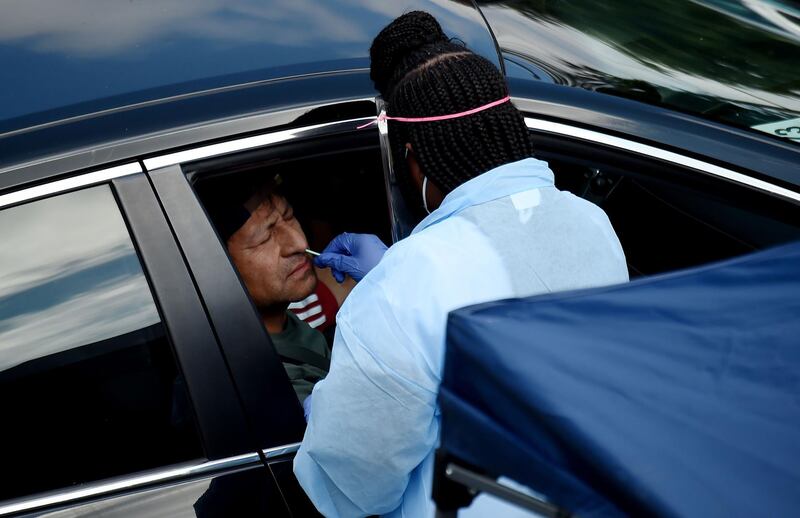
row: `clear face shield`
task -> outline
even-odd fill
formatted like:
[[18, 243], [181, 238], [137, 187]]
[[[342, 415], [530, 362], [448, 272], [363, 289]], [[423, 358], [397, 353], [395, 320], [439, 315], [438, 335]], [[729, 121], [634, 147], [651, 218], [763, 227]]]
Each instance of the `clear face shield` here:
[[419, 211], [403, 192], [407, 190], [401, 183], [402, 181], [398, 176], [394, 166], [391, 146], [389, 140], [388, 125], [385, 116], [385, 105], [382, 97], [376, 97], [376, 103], [377, 115], [376, 122], [379, 134], [379, 138], [384, 174], [384, 179], [390, 216], [392, 241], [396, 242], [410, 235], [420, 218]]

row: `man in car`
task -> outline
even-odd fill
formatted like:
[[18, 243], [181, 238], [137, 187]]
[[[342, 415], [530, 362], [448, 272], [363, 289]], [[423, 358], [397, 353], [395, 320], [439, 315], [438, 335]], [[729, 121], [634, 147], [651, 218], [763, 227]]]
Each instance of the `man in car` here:
[[323, 335], [286, 308], [293, 302], [304, 300], [316, 290], [317, 278], [314, 267], [305, 251], [308, 246], [305, 235], [288, 202], [276, 189], [276, 182], [254, 187], [247, 183], [226, 186], [216, 193], [208, 208], [231, 258], [255, 305], [281, 359], [300, 402], [310, 394], [314, 384], [327, 375], [330, 359], [330, 350]]

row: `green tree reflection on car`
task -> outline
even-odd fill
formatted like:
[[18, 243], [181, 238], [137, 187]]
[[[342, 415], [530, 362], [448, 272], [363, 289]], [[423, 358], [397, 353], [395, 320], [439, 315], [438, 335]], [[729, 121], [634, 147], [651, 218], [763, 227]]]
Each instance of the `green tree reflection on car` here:
[[[502, 24], [514, 22], [521, 15], [527, 19], [531, 40], [524, 53], [548, 70], [558, 70], [577, 86], [662, 105], [734, 125], [747, 127], [800, 116], [800, 9], [783, 2], [759, 0], [512, 0], [503, 2], [483, 2], [482, 6], [504, 47]], [[545, 39], [558, 41], [549, 45]]]

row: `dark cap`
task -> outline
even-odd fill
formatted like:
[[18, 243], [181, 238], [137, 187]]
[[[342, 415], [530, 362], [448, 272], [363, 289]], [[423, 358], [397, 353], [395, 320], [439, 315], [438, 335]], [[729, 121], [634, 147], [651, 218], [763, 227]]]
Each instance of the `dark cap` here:
[[280, 180], [278, 176], [265, 181], [263, 176], [255, 177], [250, 176], [246, 178], [226, 181], [218, 180], [209, 186], [209, 193], [206, 197], [205, 207], [223, 243], [227, 243], [228, 239], [238, 230], [242, 227], [251, 216], [251, 212], [247, 209], [246, 204], [254, 195], [261, 194], [265, 197], [275, 193]]

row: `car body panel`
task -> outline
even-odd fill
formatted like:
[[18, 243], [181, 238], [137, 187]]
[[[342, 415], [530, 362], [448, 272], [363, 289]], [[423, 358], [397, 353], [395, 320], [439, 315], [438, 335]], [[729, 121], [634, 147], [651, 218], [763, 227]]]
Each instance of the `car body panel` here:
[[369, 46], [377, 32], [400, 14], [415, 9], [426, 9], [440, 20], [445, 31], [500, 66], [496, 45], [481, 15], [471, 2], [444, 0], [411, 0], [387, 2], [379, 0], [338, 0], [334, 2], [238, 0], [234, 2], [177, 0], [167, 2], [90, 1], [70, 5], [54, 0], [32, 2], [23, 1], [4, 3], [0, 34], [0, 66], [9, 71], [0, 87], [0, 168], [41, 157], [189, 125], [201, 121], [241, 116], [246, 112], [284, 108], [336, 97], [336, 87], [325, 87], [312, 82], [296, 82], [284, 91], [258, 88], [277, 80], [358, 70], [364, 73], [356, 79], [359, 88], [346, 81], [348, 95], [367, 90], [374, 95], [368, 78]]

